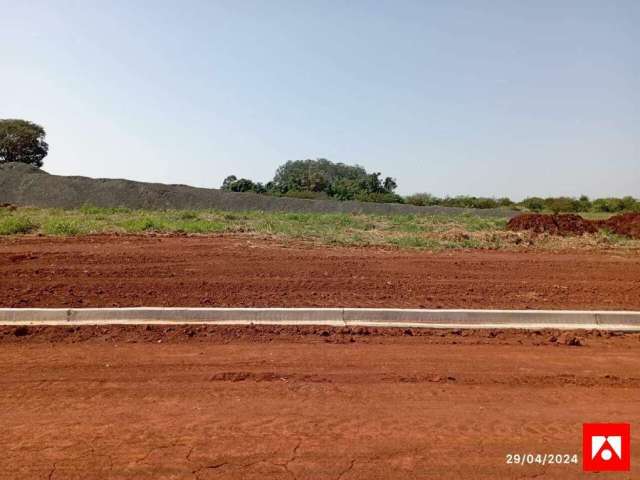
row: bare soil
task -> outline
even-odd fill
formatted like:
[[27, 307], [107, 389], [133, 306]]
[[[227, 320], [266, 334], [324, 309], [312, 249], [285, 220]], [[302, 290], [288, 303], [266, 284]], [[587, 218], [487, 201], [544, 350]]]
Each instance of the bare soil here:
[[[583, 422], [640, 422], [640, 337], [636, 334], [599, 335], [595, 332], [420, 331], [293, 328], [135, 327], [44, 327], [18, 330], [6, 327], [0, 330], [0, 413], [1, 435], [0, 478], [15, 479], [255, 479], [411, 479], [582, 478], [581, 464], [520, 466], [506, 463], [507, 453], [547, 453], [576, 454], [581, 462], [581, 427]], [[632, 449], [632, 472], [610, 478], [637, 478], [640, 474], [640, 448]], [[580, 335], [583, 347], [570, 346], [563, 336]]]
[[633, 252], [511, 252], [471, 250], [438, 252], [368, 248], [317, 247], [304, 243], [261, 240], [246, 236], [130, 236], [103, 235], [75, 238], [47, 237], [6, 237], [0, 240], [0, 307], [98, 307], [121, 306], [346, 307], [463, 308], [568, 309], [640, 309], [640, 255]]
[[537, 234], [544, 233], [563, 236], [583, 235], [589, 233], [595, 233], [601, 229], [605, 229], [615, 234], [640, 240], [640, 213], [627, 213], [615, 215], [605, 220], [588, 220], [576, 214], [534, 214], [526, 213], [511, 218], [507, 224], [507, 228], [513, 231], [530, 231]]
[[[583, 422], [640, 422], [640, 334], [588, 331], [439, 330], [305, 327], [119, 326], [0, 327], [0, 448], [0, 479], [84, 480], [89, 479], [321, 479], [341, 480], [412, 479], [581, 478], [581, 430]], [[462, 251], [436, 253], [365, 248], [320, 248], [302, 243], [283, 243], [240, 237], [151, 237], [101, 236], [77, 238], [12, 238], [0, 240], [0, 306], [351, 306], [640, 309], [640, 258], [635, 254]], [[578, 465], [507, 465], [507, 454], [577, 454]], [[632, 448], [632, 472], [610, 478], [640, 477], [640, 449]]]

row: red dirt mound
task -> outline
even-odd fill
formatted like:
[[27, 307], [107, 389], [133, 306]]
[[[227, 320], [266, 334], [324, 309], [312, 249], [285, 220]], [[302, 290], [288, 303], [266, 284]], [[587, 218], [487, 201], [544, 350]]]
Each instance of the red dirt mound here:
[[586, 233], [597, 233], [597, 227], [591, 222], [578, 215], [572, 214], [560, 214], [556, 215], [538, 214], [522, 214], [511, 219], [507, 225], [508, 229], [515, 231], [527, 230], [536, 233], [545, 233], [564, 236], [571, 235], [582, 235]]
[[613, 216], [608, 219], [595, 222], [599, 228], [605, 228], [616, 234], [623, 235], [633, 238], [640, 239], [640, 213], [626, 213]]

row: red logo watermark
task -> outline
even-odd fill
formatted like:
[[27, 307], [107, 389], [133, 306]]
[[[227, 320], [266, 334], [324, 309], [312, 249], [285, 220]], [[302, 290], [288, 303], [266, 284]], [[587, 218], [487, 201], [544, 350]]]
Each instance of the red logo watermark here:
[[616, 424], [583, 424], [583, 471], [596, 471], [600, 472], [609, 471], [630, 471], [630, 425], [625, 423], [618, 423]]

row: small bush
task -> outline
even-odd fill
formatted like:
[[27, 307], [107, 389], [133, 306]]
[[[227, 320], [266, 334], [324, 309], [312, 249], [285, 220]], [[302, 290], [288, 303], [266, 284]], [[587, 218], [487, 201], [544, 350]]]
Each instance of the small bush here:
[[592, 210], [596, 212], [611, 213], [640, 211], [640, 201], [628, 196], [621, 198], [601, 198], [597, 199], [592, 202]]
[[405, 198], [406, 203], [417, 206], [435, 206], [439, 205], [441, 200], [431, 194], [427, 193], [416, 193]]
[[561, 213], [578, 212], [582, 210], [582, 205], [580, 201], [576, 199], [569, 197], [551, 197], [544, 200], [545, 209], [550, 211], [556, 214]]

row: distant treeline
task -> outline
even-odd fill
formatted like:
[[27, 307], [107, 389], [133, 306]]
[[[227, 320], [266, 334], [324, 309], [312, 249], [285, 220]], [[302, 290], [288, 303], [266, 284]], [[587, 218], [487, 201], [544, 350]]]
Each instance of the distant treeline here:
[[255, 193], [298, 198], [319, 199], [353, 200], [382, 203], [397, 203], [421, 206], [434, 206], [488, 209], [503, 207], [538, 212], [545, 211], [557, 213], [566, 212], [605, 212], [640, 211], [640, 201], [632, 197], [589, 199], [586, 195], [578, 198], [566, 197], [529, 197], [520, 202], [515, 202], [508, 198], [496, 198], [471, 196], [439, 197], [426, 193], [420, 193], [404, 197], [394, 193], [398, 185], [393, 177], [382, 177], [380, 172], [369, 173], [359, 165], [354, 166], [332, 162], [326, 159], [307, 159], [287, 162], [278, 168], [273, 179], [265, 184], [232, 175], [225, 179], [221, 188], [228, 191]]
[[404, 198], [405, 202], [409, 204], [424, 206], [450, 206], [472, 208], [489, 208], [506, 207], [529, 210], [535, 212], [551, 212], [555, 213], [572, 212], [607, 212], [640, 211], [640, 200], [628, 196], [621, 198], [600, 198], [592, 200], [583, 195], [578, 198], [570, 197], [529, 197], [520, 202], [514, 202], [508, 198], [493, 198], [469, 196], [461, 196], [440, 198], [429, 194], [416, 194]]

